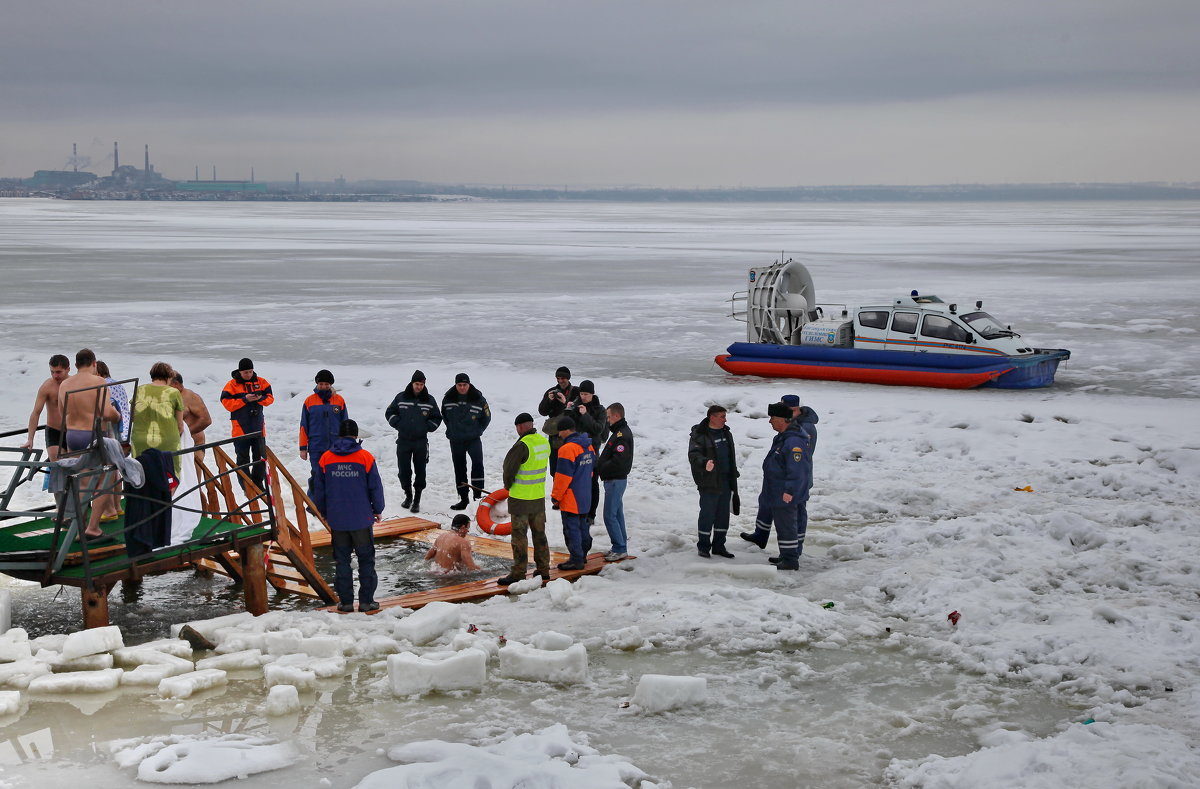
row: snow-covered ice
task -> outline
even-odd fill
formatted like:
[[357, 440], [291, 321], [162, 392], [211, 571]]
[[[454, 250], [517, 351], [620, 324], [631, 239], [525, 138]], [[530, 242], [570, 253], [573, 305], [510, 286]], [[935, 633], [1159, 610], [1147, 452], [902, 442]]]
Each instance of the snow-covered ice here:
[[263, 656], [260, 649], [249, 649], [236, 652], [212, 655], [196, 661], [195, 665], [196, 669], [206, 669], [210, 668], [228, 671], [249, 670], [259, 669], [263, 664]]
[[518, 789], [535, 786], [544, 789], [618, 789], [635, 786], [645, 789], [654, 789], [646, 774], [619, 756], [604, 756], [585, 744], [574, 741], [564, 725], [556, 725], [537, 732], [527, 733], [489, 745], [477, 746], [437, 741], [419, 741], [391, 748], [388, 753], [389, 758], [406, 764], [373, 773], [357, 785], [357, 789], [414, 789], [437, 786], [488, 787], [492, 789]]
[[40, 692], [55, 693], [97, 693], [115, 689], [119, 686], [123, 670], [119, 668], [59, 673], [36, 677], [29, 682], [28, 690], [32, 693]]
[[564, 649], [540, 649], [510, 640], [499, 652], [499, 673], [503, 676], [514, 679], [570, 684], [586, 682], [588, 660], [587, 651], [582, 644], [575, 644]]
[[61, 650], [62, 658], [68, 660], [110, 651], [124, 646], [122, 634], [118, 626], [106, 626], [73, 632], [68, 635]]
[[461, 621], [461, 611], [459, 606], [441, 601], [435, 601], [412, 613], [405, 618], [396, 622], [393, 631], [396, 639], [410, 642], [415, 645], [423, 645], [437, 639], [449, 630], [457, 628]]
[[[390, 515], [401, 514], [391, 431], [381, 411], [419, 366], [437, 396], [464, 370], [488, 397], [495, 418], [483, 440], [489, 486], [512, 439], [512, 415], [532, 409], [560, 363], [626, 406], [638, 448], [625, 502], [633, 559], [587, 577], [467, 606], [363, 616], [280, 610], [256, 619], [240, 612], [226, 580], [147, 578], [145, 596], [110, 601], [130, 645], [175, 634], [186, 620], [219, 646], [198, 660], [258, 650], [277, 667], [313, 675], [298, 716], [265, 716], [272, 686], [244, 654], [223, 692], [162, 701], [150, 685], [126, 684], [101, 694], [39, 693], [22, 699], [2, 777], [121, 787], [154, 752], [205, 777], [204, 738], [245, 737], [235, 748], [279, 767], [244, 786], [327, 781], [330, 786], [414, 785], [426, 775], [541, 776], [546, 786], [636, 785], [637, 776], [661, 786], [1189, 786], [1200, 773], [1200, 685], [1196, 511], [1200, 510], [1200, 352], [1196, 348], [1200, 210], [1192, 204], [842, 206], [166, 205], [0, 200], [0, 261], [7, 309], [0, 315], [0, 428], [22, 428], [49, 354], [93, 346], [120, 375], [141, 374], [160, 358], [178, 366], [214, 412], [213, 438], [228, 434], [217, 395], [238, 357], [250, 355], [277, 395], [267, 414], [269, 442], [299, 480], [309, 471], [294, 449], [297, 414], [317, 368], [330, 366], [384, 478]], [[960, 392], [725, 377], [710, 360], [745, 330], [723, 316], [748, 266], [772, 261], [782, 248], [811, 264], [820, 301], [858, 303], [916, 289], [974, 300], [1041, 346], [1072, 349], [1050, 390]], [[726, 405], [737, 447], [744, 509], [731, 531], [750, 528], [759, 463], [771, 437], [765, 406], [792, 391], [821, 415], [809, 532], [800, 573], [782, 579], [756, 547], [731, 539], [732, 561], [695, 557], [695, 492], [683, 454], [688, 430], [714, 401]], [[28, 658], [14, 630], [0, 638], [0, 686], [16, 692], [50, 671], [80, 613], [77, 593], [12, 583], [13, 624], [30, 632]], [[382, 658], [405, 650], [419, 657], [474, 648], [487, 654], [487, 683], [473, 692], [395, 697]], [[643, 716], [621, 708], [642, 676], [652, 674], [704, 680], [707, 701]], [[501, 656], [542, 647], [545, 655], [583, 654], [584, 681], [555, 685], [544, 661], [520, 680], [504, 676]], [[423, 515], [445, 524], [455, 497], [444, 433], [434, 433]], [[92, 745], [116, 740], [140, 742], [142, 758], [97, 766]], [[380, 544], [381, 595], [405, 589], [393, 572], [406, 548]], [[162, 584], [182, 584], [179, 602], [152, 596]], [[331, 658], [343, 665], [323, 680], [312, 667]], [[562, 550], [555, 516], [549, 512], [551, 547]], [[272, 744], [295, 747], [277, 764]], [[595, 550], [609, 548], [599, 521]], [[385, 768], [379, 748], [403, 763]], [[621, 762], [602, 776], [590, 765]]]
[[284, 768], [296, 762], [296, 753], [290, 744], [268, 737], [232, 733], [219, 736], [190, 735], [152, 738], [145, 742], [117, 743], [113, 750], [114, 760], [123, 767], [136, 767], [136, 777], [140, 782], [168, 784], [211, 784]]
[[388, 680], [393, 694], [399, 696], [406, 696], [434, 691], [477, 690], [483, 688], [487, 679], [488, 654], [472, 647], [457, 652], [435, 653], [419, 656], [407, 651], [388, 656], [387, 661]]
[[703, 677], [692, 677], [651, 674], [643, 674], [639, 680], [632, 699], [632, 704], [636, 705], [646, 712], [661, 712], [687, 706], [702, 704], [707, 700], [707, 680]]
[[204, 669], [163, 679], [158, 686], [158, 695], [165, 699], [186, 699], [199, 692], [227, 684], [227, 672], [217, 669]]
[[269, 688], [265, 708], [266, 715], [279, 716], [292, 714], [300, 711], [299, 691], [297, 687], [290, 685], [274, 685]]
[[0, 691], [0, 716], [5, 716], [14, 714], [19, 711], [21, 703], [21, 693], [18, 691]]

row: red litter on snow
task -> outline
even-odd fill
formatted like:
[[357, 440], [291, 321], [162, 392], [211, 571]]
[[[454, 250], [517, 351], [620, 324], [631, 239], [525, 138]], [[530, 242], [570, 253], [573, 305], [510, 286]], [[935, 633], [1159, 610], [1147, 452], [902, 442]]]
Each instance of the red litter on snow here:
[[956, 626], [960, 619], [962, 615], [956, 609], [948, 614], [947, 618], [951, 623], [952, 625]]

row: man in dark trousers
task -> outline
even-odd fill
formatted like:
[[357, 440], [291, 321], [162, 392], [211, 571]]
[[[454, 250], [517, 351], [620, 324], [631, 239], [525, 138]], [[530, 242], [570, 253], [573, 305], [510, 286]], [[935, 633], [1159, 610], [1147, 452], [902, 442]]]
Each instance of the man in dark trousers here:
[[565, 412], [568, 403], [579, 401], [579, 389], [570, 384], [571, 371], [565, 365], [556, 370], [556, 385], [545, 392], [538, 406], [538, 413], [546, 417], [542, 430], [548, 437], [551, 448], [550, 467], [552, 471], [556, 468], [557, 451], [561, 444], [556, 423], [557, 418]]
[[759, 498], [759, 507], [769, 509], [776, 529], [780, 553], [777, 570], [799, 570], [798, 562], [800, 554], [797, 527], [797, 511], [801, 496], [807, 493], [809, 482], [807, 456], [810, 444], [808, 435], [793, 421], [792, 410], [781, 402], [769, 405], [768, 411], [771, 427], [777, 434], [763, 463], [763, 486]]
[[356, 421], [347, 419], [341, 423], [338, 437], [328, 451], [324, 452], [319, 462], [320, 473], [314, 479], [314, 502], [329, 523], [336, 566], [335, 589], [339, 599], [338, 611], [345, 613], [354, 612], [354, 589], [350, 558], [352, 553], [356, 556], [359, 570], [359, 612], [368, 612], [380, 608], [374, 597], [378, 582], [375, 567], [375, 551], [373, 541], [373, 525], [380, 521], [385, 504], [383, 486], [374, 457], [362, 447], [358, 439], [358, 427]]
[[600, 455], [597, 468], [597, 475], [602, 481], [604, 492], [604, 504], [603, 511], [604, 523], [610, 539], [611, 549], [605, 556], [605, 561], [612, 562], [627, 558], [628, 549], [623, 504], [623, 498], [627, 485], [627, 478], [632, 466], [634, 446], [634, 437], [625, 419], [625, 411], [622, 403], [611, 403], [606, 410], [606, 417], [610, 430], [609, 438]]
[[564, 538], [570, 557], [568, 561], [557, 565], [559, 570], [579, 570], [585, 567], [592, 540], [586, 518], [591, 502], [592, 477], [595, 467], [595, 454], [587, 433], [577, 432], [575, 424], [569, 413], [558, 417], [559, 436], [562, 442], [557, 461], [551, 498], [559, 505], [563, 526]]
[[397, 449], [398, 475], [405, 497], [401, 506], [415, 513], [419, 512], [420, 499], [426, 484], [426, 468], [429, 456], [428, 434], [436, 430], [441, 423], [442, 418], [435, 400], [426, 389], [426, 378], [423, 372], [415, 370], [407, 387], [395, 397], [385, 412], [386, 421], [397, 431]]
[[[609, 427], [604, 406], [596, 396], [593, 381], [583, 380], [578, 387], [578, 400], [568, 403], [566, 413], [570, 414], [579, 429], [588, 434], [593, 449], [598, 453], [609, 434]], [[594, 474], [592, 484], [592, 501], [587, 517], [589, 529], [594, 522], [596, 513], [600, 500], [600, 478]]]
[[[230, 412], [232, 423], [231, 435], [234, 439], [236, 462], [239, 466], [250, 463], [252, 455], [254, 462], [249, 475], [259, 490], [265, 492], [265, 466], [263, 459], [265, 452], [265, 426], [263, 409], [275, 401], [270, 383], [256, 374], [253, 361], [248, 358], [241, 358], [237, 370], [231, 371], [231, 379], [221, 391], [221, 404]], [[262, 433], [257, 436], [250, 436], [255, 433]]]
[[[791, 410], [793, 425], [806, 435], [809, 441], [808, 450], [805, 454], [806, 469], [809, 481], [808, 488], [800, 498], [797, 513], [797, 531], [799, 543], [799, 551], [802, 555], [807, 525], [807, 503], [812, 486], [812, 472], [813, 456], [817, 441], [817, 428], [818, 416], [809, 406], [801, 406], [799, 395], [790, 394], [782, 397], [781, 402]], [[740, 532], [740, 538], [756, 545], [761, 549], [766, 548], [772, 526], [772, 516], [770, 507], [759, 507], [756, 517], [754, 533]], [[769, 561], [774, 564], [778, 563], [779, 557], [772, 557]]]
[[737, 497], [737, 479], [739, 475], [731, 432], [726, 425], [728, 410], [718, 404], [708, 407], [706, 418], [691, 429], [688, 448], [688, 457], [693, 477], [699, 492], [699, 504], [697, 553], [701, 558], [708, 558], [713, 554], [727, 558], [735, 556], [725, 548], [731, 506], [736, 510], [741, 507]]
[[[455, 385], [448, 390], [443, 397], [441, 410], [450, 446], [456, 486], [460, 497], [459, 501], [451, 506], [451, 510], [464, 510], [468, 505], [468, 490], [474, 490], [474, 499], [480, 499], [485, 480], [481, 436], [490, 423], [491, 413], [487, 402], [482, 393], [472, 384], [467, 373], [459, 373], [455, 379]], [[471, 462], [470, 484], [467, 475], [467, 459], [469, 455]]]
[[537, 432], [532, 415], [523, 412], [516, 417], [514, 424], [518, 439], [510, 449], [503, 462], [503, 483], [509, 492], [508, 505], [511, 518], [511, 546], [513, 561], [509, 574], [497, 580], [498, 585], [507, 586], [524, 579], [528, 568], [528, 537], [532, 538], [536, 570], [544, 585], [550, 578], [550, 554], [546, 534], [545, 499], [549, 466], [550, 448], [548, 440]]

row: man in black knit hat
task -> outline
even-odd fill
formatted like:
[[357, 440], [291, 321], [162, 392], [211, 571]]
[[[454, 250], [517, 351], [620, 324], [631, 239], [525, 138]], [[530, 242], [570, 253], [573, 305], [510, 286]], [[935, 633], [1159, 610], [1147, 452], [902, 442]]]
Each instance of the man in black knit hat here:
[[548, 436], [551, 448], [550, 470], [556, 468], [557, 452], [563, 441], [558, 436], [557, 420], [566, 410], [567, 404], [579, 400], [579, 389], [570, 384], [571, 372], [566, 366], [560, 366], [556, 371], [556, 385], [545, 392], [538, 408], [538, 413], [547, 418], [541, 430]]
[[[446, 392], [442, 399], [441, 409], [450, 446], [456, 486], [461, 500], [451, 506], [451, 510], [464, 510], [468, 505], [468, 490], [474, 490], [474, 499], [480, 499], [485, 480], [481, 436], [490, 423], [491, 413], [487, 402], [482, 393], [472, 384], [467, 373], [459, 373], [455, 379], [455, 385]], [[471, 462], [471, 472], [469, 485], [467, 474], [467, 459], [469, 455]]]
[[419, 512], [420, 499], [426, 484], [426, 468], [429, 456], [428, 434], [436, 430], [441, 423], [442, 417], [435, 400], [426, 389], [426, 378], [423, 372], [416, 370], [412, 375], [410, 383], [401, 393], [397, 394], [385, 412], [386, 421], [397, 431], [397, 452], [398, 474], [405, 497], [401, 506], [415, 513]]

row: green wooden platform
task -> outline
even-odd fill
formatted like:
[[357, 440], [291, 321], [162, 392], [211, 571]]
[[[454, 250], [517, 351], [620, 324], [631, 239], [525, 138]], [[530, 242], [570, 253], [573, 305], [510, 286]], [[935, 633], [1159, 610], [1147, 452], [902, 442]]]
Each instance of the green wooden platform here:
[[[213, 545], [227, 545], [231, 537], [239, 540], [267, 534], [269, 529], [259, 524], [242, 525], [226, 520], [202, 516], [188, 543], [161, 548], [137, 559], [138, 563], [149, 561], [158, 562], [195, 553]], [[14, 557], [49, 556], [53, 549], [54, 521], [50, 518], [40, 518], [9, 525], [0, 524], [0, 557]], [[91, 576], [102, 575], [128, 567], [131, 561], [124, 551], [123, 538], [124, 516], [99, 526], [109, 537], [88, 540]], [[81, 579], [85, 576], [82, 561], [83, 545], [78, 539], [71, 544], [67, 563], [54, 577], [65, 579]]]

